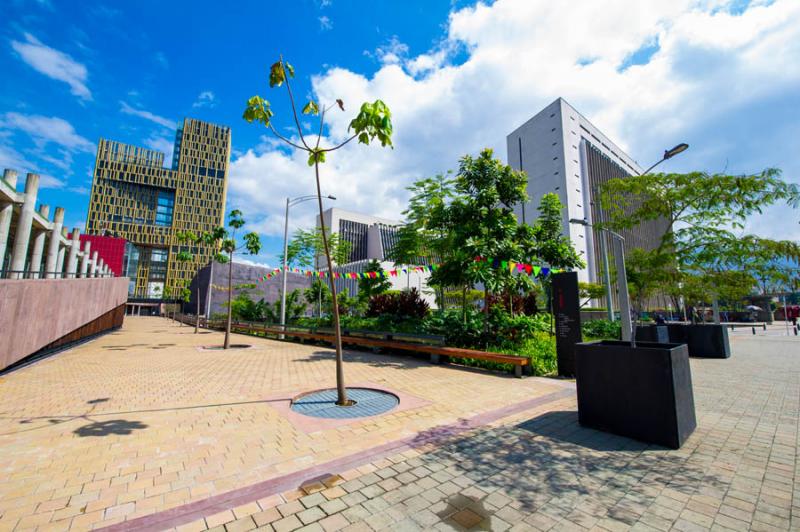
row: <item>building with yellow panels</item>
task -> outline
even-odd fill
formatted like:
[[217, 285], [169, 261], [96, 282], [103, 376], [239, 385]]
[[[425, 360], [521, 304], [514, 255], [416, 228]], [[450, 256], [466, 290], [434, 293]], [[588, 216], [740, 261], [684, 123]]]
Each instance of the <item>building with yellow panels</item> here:
[[164, 166], [164, 153], [105, 139], [99, 141], [86, 228], [88, 234], [109, 234], [127, 239], [123, 271], [130, 279], [129, 298], [138, 299], [161, 298], [166, 287], [173, 295], [191, 280], [198, 268], [211, 260], [214, 251], [204, 246], [188, 249], [194, 256], [193, 262], [178, 262], [175, 256], [187, 247], [179, 247], [176, 234], [188, 230], [198, 234], [223, 225], [224, 219], [231, 140], [230, 128], [187, 118], [176, 132], [175, 146], [171, 169]]

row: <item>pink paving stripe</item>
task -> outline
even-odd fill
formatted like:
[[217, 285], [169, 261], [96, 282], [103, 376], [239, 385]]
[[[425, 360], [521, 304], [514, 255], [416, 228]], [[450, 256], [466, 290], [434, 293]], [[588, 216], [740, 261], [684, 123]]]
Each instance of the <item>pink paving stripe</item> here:
[[172, 528], [248, 503], [273, 495], [297, 488], [307, 481], [343, 472], [404, 451], [430, 444], [439, 444], [463, 433], [483, 426], [503, 418], [559, 400], [574, 396], [574, 383], [563, 382], [564, 389], [535, 398], [480, 414], [453, 424], [437, 426], [412, 436], [377, 446], [366, 451], [356, 453], [298, 471], [178, 507], [127, 521], [100, 529], [106, 531], [139, 531]]

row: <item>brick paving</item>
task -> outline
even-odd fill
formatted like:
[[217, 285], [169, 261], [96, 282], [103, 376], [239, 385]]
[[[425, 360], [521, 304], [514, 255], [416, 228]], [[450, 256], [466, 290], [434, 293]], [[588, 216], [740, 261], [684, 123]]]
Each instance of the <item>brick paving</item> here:
[[430, 530], [673, 530], [800, 530], [800, 494], [797, 490], [798, 456], [798, 417], [800, 413], [800, 343], [794, 338], [742, 338], [733, 340], [733, 358], [726, 360], [692, 359], [699, 428], [680, 451], [666, 450], [578, 426], [574, 401], [552, 405], [543, 412], [524, 412], [490, 427], [480, 428], [440, 445], [424, 445], [327, 478], [324, 482], [257, 501], [259, 507], [221, 515], [216, 520], [198, 519], [177, 530], [306, 530], [311, 531]]
[[[164, 355], [146, 352], [152, 343], [127, 351], [113, 371], [107, 368], [108, 355], [97, 348], [115, 343], [107, 338], [28, 369], [30, 377], [9, 376], [0, 381], [1, 432], [31, 425], [36, 436], [0, 436], [4, 455], [0, 456], [0, 528], [87, 528], [116, 523], [118, 528], [161, 529], [160, 523], [178, 524], [177, 530], [459, 530], [800, 530], [800, 495], [795, 488], [798, 464], [798, 419], [800, 415], [800, 343], [795, 337], [733, 337], [731, 360], [692, 359], [698, 429], [680, 451], [666, 450], [578, 426], [573, 394], [560, 383], [534, 379], [515, 380], [491, 373], [436, 367], [404, 358], [358, 354], [348, 368], [351, 379], [383, 382], [428, 401], [423, 406], [367, 421], [309, 434], [296, 428], [267, 404], [235, 404], [269, 390], [303, 388], [307, 368], [325, 363], [315, 387], [326, 381], [330, 360], [314, 354], [321, 349], [257, 340], [255, 349], [224, 355], [195, 352], [170, 363]], [[73, 398], [64, 392], [61, 374], [69, 373], [89, 389], [72, 388], [81, 407], [99, 392], [98, 373], [115, 379], [114, 392], [127, 402], [190, 404], [202, 396], [186, 390], [188, 382], [207, 386], [224, 405], [179, 409], [98, 416], [112, 401], [96, 403], [87, 419], [21, 422], [8, 408], [42, 409], [20, 401], [27, 395], [66, 411]], [[162, 329], [150, 342], [193, 342], [161, 322], [131, 321], [119, 338], [150, 333], [155, 323]], [[314, 465], [327, 474], [290, 486], [263, 480]], [[77, 431], [99, 419], [118, 422], [119, 434], [82, 438]], [[403, 448], [369, 459], [369, 452], [396, 439], [407, 438]], [[69, 518], [53, 519], [59, 510], [85, 508]], [[293, 461], [309, 437], [317, 447], [302, 449], [306, 460]], [[167, 476], [172, 481], [147, 482], [142, 499], [140, 481]], [[158, 366], [141, 376], [134, 367]], [[262, 364], [275, 364], [279, 374], [268, 372]], [[342, 459], [362, 453], [363, 463]], [[208, 500], [214, 511], [201, 512]], [[63, 491], [79, 485], [75, 495]], [[225, 499], [238, 489], [240, 497]], [[189, 497], [175, 495], [187, 488]]]
[[[349, 384], [368, 383], [397, 392], [402, 398], [400, 407], [383, 416], [334, 424], [302, 424], [285, 412], [288, 399], [306, 391], [334, 385], [334, 365], [332, 351], [318, 346], [293, 344], [235, 335], [234, 343], [251, 343], [254, 348], [228, 351], [202, 350], [200, 346], [221, 344], [222, 333], [192, 334], [192, 329], [161, 318], [128, 318], [123, 329], [0, 378], [0, 530], [83, 530], [123, 522], [196, 503], [249, 486], [369, 451], [390, 442], [415, 437], [424, 431], [565, 390], [562, 383], [546, 379], [518, 379], [493, 372], [435, 366], [418, 359], [360, 352], [347, 353], [346, 375]], [[281, 528], [294, 522], [287, 514]], [[301, 515], [311, 521], [315, 512]], [[227, 518], [223, 513], [209, 523]]]

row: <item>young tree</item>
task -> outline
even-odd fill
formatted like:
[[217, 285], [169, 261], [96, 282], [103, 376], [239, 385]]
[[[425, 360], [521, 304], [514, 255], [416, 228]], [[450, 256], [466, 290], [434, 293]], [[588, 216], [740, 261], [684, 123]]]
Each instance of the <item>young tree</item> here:
[[366, 270], [369, 273], [373, 272], [377, 274], [375, 278], [370, 277], [360, 278], [358, 281], [358, 292], [357, 296], [359, 301], [364, 304], [368, 303], [372, 296], [384, 293], [392, 288], [391, 282], [383, 276], [385, 272], [378, 261], [374, 259], [368, 263]]
[[[333, 261], [325, 230], [320, 179], [320, 164], [325, 162], [327, 154], [337, 150], [357, 138], [359, 142], [367, 145], [377, 139], [383, 147], [391, 146], [392, 125], [390, 110], [383, 101], [377, 100], [372, 103], [363, 103], [358, 114], [350, 123], [347, 136], [341, 143], [328, 147], [320, 147], [325, 125], [325, 113], [337, 106], [343, 113], [345, 105], [341, 99], [326, 107], [311, 99], [301, 110], [304, 115], [319, 116], [319, 130], [315, 142], [307, 140], [300, 122], [291, 87], [290, 79], [294, 77], [294, 68], [281, 57], [270, 68], [269, 82], [270, 88], [286, 86], [295, 126], [298, 134], [296, 138], [290, 139], [280, 134], [273, 124], [273, 113], [269, 102], [257, 95], [248, 100], [243, 116], [248, 123], [257, 122], [263, 124], [272, 134], [293, 148], [308, 153], [308, 165], [314, 167], [319, 213], [324, 249], [329, 273], [333, 271]], [[336, 358], [337, 404], [343, 406], [352, 404], [347, 398], [344, 376], [340, 322], [335, 284], [332, 274], [329, 278], [333, 306]]]
[[578, 282], [580, 298], [587, 300], [580, 306], [582, 307], [588, 304], [590, 301], [600, 299], [604, 297], [606, 293], [606, 289], [604, 285], [599, 283], [583, 282]]
[[[558, 195], [554, 193], [547, 193], [542, 196], [538, 207], [539, 215], [535, 222], [529, 227], [532, 235], [532, 244], [526, 250], [526, 254], [531, 257], [535, 257], [547, 264], [552, 268], [561, 269], [570, 269], [583, 267], [584, 263], [580, 256], [573, 246], [570, 239], [562, 233], [563, 223], [562, 211], [564, 207]], [[540, 281], [545, 289], [547, 295], [551, 334], [553, 333], [552, 292], [550, 284], [550, 277], [540, 274]]]
[[[187, 248], [193, 245], [198, 245], [201, 241], [201, 236], [187, 230], [188, 231], [178, 232], [176, 235], [178, 241], [181, 245], [181, 250], [176, 256], [176, 258], [179, 262], [188, 263], [194, 259], [194, 255]], [[196, 309], [195, 334], [199, 333], [199, 307], [200, 303], [199, 296], [199, 279], [196, 283]]]
[[241, 211], [237, 210], [232, 210], [229, 214], [229, 219], [228, 224], [231, 229], [230, 233], [223, 228], [218, 228], [208, 237], [210, 242], [221, 241], [221, 250], [228, 255], [226, 256], [219, 254], [214, 258], [218, 262], [223, 263], [227, 262], [229, 266], [228, 270], [228, 288], [227, 315], [226, 326], [223, 349], [228, 349], [230, 346], [230, 332], [232, 320], [232, 297], [233, 293], [232, 278], [233, 261], [234, 253], [243, 249], [245, 249], [249, 255], [257, 255], [261, 248], [261, 244], [258, 234], [254, 232], [249, 232], [244, 235], [244, 244], [237, 246], [236, 235], [237, 230], [241, 229], [245, 224]]
[[[601, 188], [601, 205], [611, 213], [607, 226], [617, 230], [631, 229], [646, 221], [663, 220], [667, 228], [657, 248], [650, 253], [649, 262], [662, 268], [693, 276], [693, 281], [703, 282], [715, 302], [719, 296], [718, 283], [723, 272], [746, 269], [757, 276], [759, 268], [768, 262], [753, 261], [753, 257], [769, 257], [774, 260], [796, 256], [800, 250], [796, 242], [765, 239], [752, 235], [736, 234], [744, 229], [748, 217], [775, 203], [785, 203], [794, 207], [800, 199], [799, 186], [784, 181], [778, 169], [767, 169], [760, 173], [745, 175], [710, 174], [703, 172], [693, 172], [685, 174], [650, 174], [612, 179]], [[737, 278], [736, 284], [741, 284], [741, 278]]]
[[[448, 174], [438, 174], [433, 177], [420, 179], [406, 189], [412, 193], [408, 208], [403, 213], [405, 221], [398, 231], [397, 241], [393, 249], [389, 250], [388, 256], [395, 262], [395, 266], [439, 263], [447, 260], [452, 249], [450, 238], [451, 234], [443, 224], [443, 211], [454, 196], [454, 179]], [[444, 292], [447, 287], [437, 284], [435, 279], [430, 279], [428, 284], [436, 288], [437, 305], [442, 313], [445, 308]], [[466, 307], [465, 298], [467, 286], [459, 287], [462, 293], [462, 304]]]
[[[487, 328], [489, 308], [488, 299], [490, 292], [500, 292], [509, 286], [518, 287], [520, 282], [530, 283], [528, 276], [513, 275], [509, 268], [500, 268], [488, 261], [476, 261], [475, 257], [493, 258], [499, 264], [510, 261], [525, 262], [530, 259], [526, 252], [533, 248], [533, 233], [530, 227], [518, 224], [513, 211], [516, 205], [527, 199], [526, 190], [527, 178], [524, 172], [516, 171], [494, 158], [492, 150], [486, 148], [477, 157], [465, 156], [461, 159], [458, 173], [454, 182], [452, 199], [434, 210], [425, 224], [427, 229], [439, 237], [442, 249], [447, 248], [446, 255], [442, 257], [440, 266], [431, 275], [432, 282], [440, 286], [464, 286], [464, 293], [478, 282], [484, 284], [484, 308]], [[433, 202], [438, 202], [443, 195], [435, 193]], [[466, 320], [466, 305], [462, 312]]]

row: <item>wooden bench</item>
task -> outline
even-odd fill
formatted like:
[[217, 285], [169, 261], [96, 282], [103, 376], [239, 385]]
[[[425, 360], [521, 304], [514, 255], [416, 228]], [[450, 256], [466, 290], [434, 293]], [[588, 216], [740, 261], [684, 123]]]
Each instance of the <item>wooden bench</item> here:
[[[522, 377], [523, 367], [530, 366], [530, 358], [470, 349], [443, 346], [444, 337], [432, 335], [415, 335], [406, 333], [342, 330], [342, 344], [424, 353], [429, 355], [431, 363], [440, 364], [454, 358], [481, 360], [513, 365], [515, 376]], [[289, 326], [267, 326], [236, 322], [231, 325], [231, 331], [255, 332], [269, 335], [290, 337], [328, 342], [333, 344], [336, 338], [332, 330], [301, 329]], [[219, 322], [210, 322], [211, 326], [218, 326]]]

